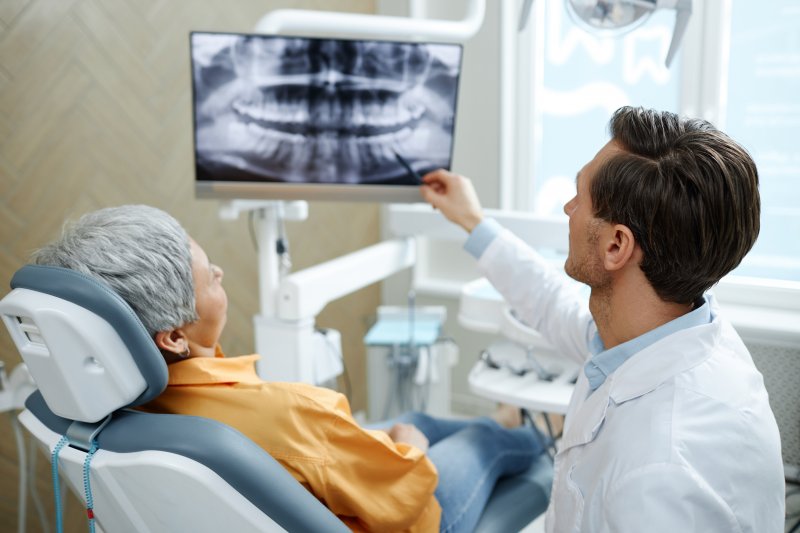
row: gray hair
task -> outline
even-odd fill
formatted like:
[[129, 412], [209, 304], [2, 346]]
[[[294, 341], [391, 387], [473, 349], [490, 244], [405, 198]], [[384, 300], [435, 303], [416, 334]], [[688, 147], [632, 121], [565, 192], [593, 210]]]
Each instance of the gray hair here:
[[192, 272], [191, 248], [188, 234], [174, 218], [160, 209], [143, 205], [126, 205], [118, 207], [107, 208], [85, 214], [76, 221], [66, 223], [58, 239], [34, 252], [30, 260], [36, 264], [64, 267], [88, 275], [105, 283], [130, 305], [151, 335], [161, 331], [168, 331], [197, 320]]

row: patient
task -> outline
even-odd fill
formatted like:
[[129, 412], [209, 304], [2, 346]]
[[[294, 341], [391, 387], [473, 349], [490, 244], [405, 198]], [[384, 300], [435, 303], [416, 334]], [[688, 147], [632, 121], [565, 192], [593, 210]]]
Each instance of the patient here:
[[226, 358], [217, 342], [226, 323], [227, 297], [222, 285], [223, 273], [171, 215], [150, 206], [132, 205], [95, 211], [66, 226], [61, 238], [33, 253], [33, 263], [71, 268], [105, 282], [133, 308], [164, 355], [169, 368], [169, 383], [163, 394], [143, 407], [146, 411], [204, 416], [234, 427], [262, 447], [354, 531], [473, 531], [497, 479], [525, 472], [543, 450], [541, 437], [535, 429], [522, 427], [515, 409], [500, 409], [494, 416], [465, 421], [436, 419], [420, 413], [407, 413], [384, 431], [361, 428], [353, 418], [345, 396], [331, 390], [300, 383], [263, 382], [256, 374], [254, 365], [259, 355]]

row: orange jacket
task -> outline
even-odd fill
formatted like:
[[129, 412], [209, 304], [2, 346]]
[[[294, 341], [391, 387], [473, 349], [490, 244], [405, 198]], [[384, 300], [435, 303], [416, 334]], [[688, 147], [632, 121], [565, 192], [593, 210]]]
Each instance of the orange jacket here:
[[385, 432], [361, 428], [353, 418], [346, 397], [331, 390], [300, 383], [264, 382], [255, 372], [256, 355], [226, 358], [218, 348], [216, 358], [192, 358], [169, 365], [169, 385], [160, 396], [143, 407], [146, 411], [201, 416], [222, 422], [238, 430], [264, 449], [354, 531], [396, 531], [427, 532], [438, 531], [441, 509], [433, 494], [438, 480], [435, 467], [422, 451], [408, 444], [393, 442]]

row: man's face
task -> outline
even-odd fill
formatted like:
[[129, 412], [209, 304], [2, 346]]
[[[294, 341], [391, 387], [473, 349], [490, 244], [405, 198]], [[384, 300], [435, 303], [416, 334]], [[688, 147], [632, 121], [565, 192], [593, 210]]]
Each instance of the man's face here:
[[569, 216], [569, 253], [565, 265], [565, 271], [571, 277], [588, 285], [593, 289], [605, 287], [610, 283], [610, 276], [603, 266], [602, 257], [602, 245], [600, 241], [600, 232], [607, 223], [595, 217], [590, 194], [591, 184], [599, 168], [611, 157], [622, 150], [612, 139], [576, 175], [576, 195], [564, 207], [564, 212]]

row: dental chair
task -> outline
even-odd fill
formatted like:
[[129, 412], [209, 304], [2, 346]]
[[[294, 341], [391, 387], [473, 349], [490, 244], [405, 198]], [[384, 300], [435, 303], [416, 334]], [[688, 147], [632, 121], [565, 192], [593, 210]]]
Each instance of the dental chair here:
[[[0, 314], [39, 389], [29, 397], [19, 420], [56, 459], [69, 487], [84, 500], [98, 530], [107, 532], [216, 531], [277, 531], [326, 532], [349, 531], [345, 525], [261, 448], [230, 426], [202, 417], [145, 413], [131, 409], [158, 396], [167, 386], [167, 368], [162, 355], [131, 308], [108, 287], [83, 274], [63, 268], [26, 265], [12, 277], [10, 293], [0, 301]], [[478, 526], [478, 531], [516, 531], [539, 515], [547, 505], [552, 475], [548, 464], [540, 462], [526, 476], [500, 481]]]

